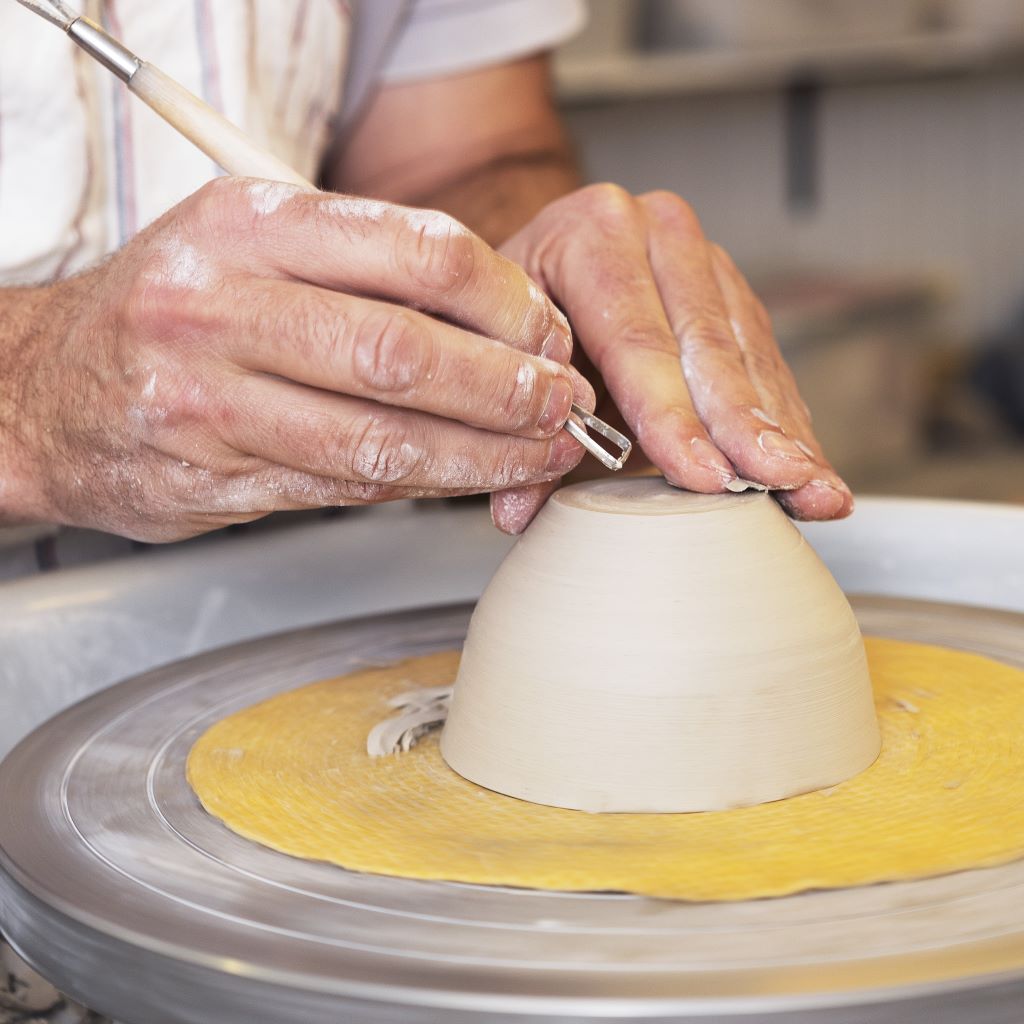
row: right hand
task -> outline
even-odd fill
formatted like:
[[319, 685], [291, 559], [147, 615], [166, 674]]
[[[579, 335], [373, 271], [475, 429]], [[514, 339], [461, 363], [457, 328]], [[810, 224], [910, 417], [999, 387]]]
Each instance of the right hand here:
[[594, 391], [568, 364], [572, 343], [566, 319], [519, 268], [446, 215], [356, 198], [308, 192], [269, 182], [227, 178], [214, 181], [178, 205], [106, 262], [78, 277], [41, 289], [37, 330], [12, 369], [18, 401], [17, 443], [28, 478], [38, 483], [31, 507], [35, 517], [156, 541], [181, 538], [278, 510], [490, 491], [559, 478], [580, 460], [583, 449], [561, 430], [574, 400], [592, 410]]

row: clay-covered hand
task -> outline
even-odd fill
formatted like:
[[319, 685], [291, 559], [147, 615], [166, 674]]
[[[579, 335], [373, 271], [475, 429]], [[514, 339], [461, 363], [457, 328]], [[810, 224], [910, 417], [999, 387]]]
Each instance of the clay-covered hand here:
[[[706, 238], [692, 209], [674, 193], [654, 192], [636, 197], [614, 185], [593, 185], [556, 200], [500, 249], [527, 270], [569, 315], [578, 344], [603, 379], [610, 399], [636, 437], [644, 453], [670, 482], [699, 492], [723, 491], [739, 477], [778, 489], [783, 506], [797, 519], [841, 518], [853, 509], [850, 491], [828, 463], [814, 435], [809, 414], [775, 342], [766, 310], [726, 253]], [[552, 488], [542, 485], [493, 496], [494, 521], [511, 533], [523, 529]], [[612, 414], [601, 406], [597, 413], [607, 418]]]
[[28, 496], [15, 511], [21, 516], [95, 527], [146, 540], [176, 539], [278, 510], [485, 491], [558, 478], [580, 460], [583, 449], [561, 430], [573, 399], [593, 409], [593, 390], [569, 364], [571, 339], [565, 318], [522, 269], [443, 214], [244, 179], [220, 179], [201, 189], [131, 241], [107, 263], [71, 280], [27, 293], [33, 328], [2, 376], [15, 383], [18, 398], [11, 428], [13, 459]]

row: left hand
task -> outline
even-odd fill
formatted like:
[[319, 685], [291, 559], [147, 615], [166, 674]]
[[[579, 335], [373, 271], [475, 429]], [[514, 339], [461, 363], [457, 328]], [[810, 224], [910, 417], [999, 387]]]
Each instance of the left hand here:
[[[812, 431], [810, 416], [773, 337], [767, 312], [724, 250], [707, 239], [693, 211], [680, 197], [664, 191], [635, 197], [614, 185], [593, 185], [557, 199], [499, 249], [523, 267], [567, 313], [583, 353], [603, 379], [610, 397], [647, 457], [675, 485], [702, 492], [722, 492], [737, 476], [772, 487], [789, 514], [800, 519], [832, 519], [850, 514], [852, 494], [827, 461]], [[521, 533], [557, 484], [547, 483], [492, 494], [492, 514], [497, 525], [509, 533]], [[608, 410], [599, 406], [596, 414], [608, 419]]]

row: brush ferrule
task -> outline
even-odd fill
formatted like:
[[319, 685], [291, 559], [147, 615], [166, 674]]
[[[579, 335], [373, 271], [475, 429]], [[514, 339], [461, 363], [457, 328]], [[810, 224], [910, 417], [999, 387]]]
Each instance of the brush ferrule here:
[[141, 64], [140, 59], [120, 43], [109, 35], [97, 24], [85, 17], [79, 17], [68, 26], [67, 33], [79, 46], [125, 82], [128, 83]]

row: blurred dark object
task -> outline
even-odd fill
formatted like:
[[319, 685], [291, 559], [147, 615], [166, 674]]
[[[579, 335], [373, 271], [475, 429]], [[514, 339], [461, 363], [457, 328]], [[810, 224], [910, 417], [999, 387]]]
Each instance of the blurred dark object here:
[[964, 346], [962, 338], [953, 343], [951, 338], [947, 343], [936, 345], [930, 354], [927, 369], [927, 385], [923, 421], [928, 454], [978, 455], [1004, 447], [1014, 439], [989, 399], [981, 394], [973, 384], [972, 375], [977, 358], [976, 349]]
[[971, 373], [971, 381], [976, 391], [988, 400], [1008, 427], [1018, 436], [1024, 437], [1024, 306], [1002, 333], [988, 341], [983, 352], [977, 359]]
[[785, 90], [794, 82], [812, 79], [824, 85], [877, 81], [901, 81], [969, 73], [991, 75], [998, 69], [1019, 68], [1024, 58], [1024, 4], [1019, 0], [589, 0], [590, 20], [584, 32], [560, 50], [555, 62], [557, 94], [564, 103], [579, 104], [673, 96]]
[[922, 431], [927, 393], [927, 362], [936, 338], [935, 319], [946, 299], [944, 284], [928, 275], [891, 273], [868, 275], [818, 270], [759, 277], [753, 283], [770, 313], [778, 343], [795, 376], [802, 395], [814, 414], [815, 435], [841, 473], [866, 475], [879, 473], [920, 456], [925, 440]]
[[821, 96], [821, 86], [817, 79], [809, 77], [795, 80], [785, 91], [786, 153], [786, 187], [788, 209], [794, 213], [812, 213], [818, 204], [818, 180], [820, 161], [819, 147]]
[[640, 41], [651, 49], [735, 47], [754, 48], [805, 45], [839, 40], [889, 38], [945, 28], [955, 17], [955, 5], [943, 0], [756, 0], [647, 0], [640, 8]]
[[24, 963], [4, 941], [0, 938], [0, 1024], [113, 1024], [109, 1020], [72, 1003], [58, 992], [38, 974]]

